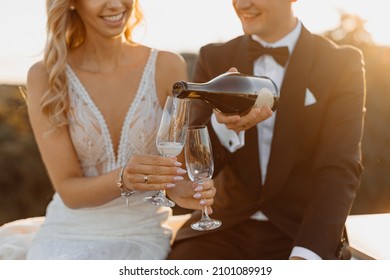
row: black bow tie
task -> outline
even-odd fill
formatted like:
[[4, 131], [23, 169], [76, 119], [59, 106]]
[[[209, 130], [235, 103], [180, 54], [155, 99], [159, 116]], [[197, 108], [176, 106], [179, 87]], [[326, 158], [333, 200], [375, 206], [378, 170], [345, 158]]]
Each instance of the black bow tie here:
[[286, 63], [289, 57], [289, 52], [288, 47], [276, 47], [278, 48], [266, 47], [262, 46], [261, 44], [251, 39], [248, 45], [248, 54], [250, 61], [254, 61], [255, 60], [259, 57], [267, 54], [272, 56], [276, 62], [278, 62], [281, 66], [285, 66]]

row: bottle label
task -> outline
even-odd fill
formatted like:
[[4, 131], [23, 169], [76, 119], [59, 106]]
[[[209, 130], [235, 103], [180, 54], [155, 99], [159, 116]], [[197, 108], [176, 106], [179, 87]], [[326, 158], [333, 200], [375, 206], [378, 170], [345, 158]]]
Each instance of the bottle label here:
[[273, 108], [274, 104], [274, 96], [271, 90], [267, 88], [262, 88], [259, 92], [257, 98], [255, 102], [254, 107], [261, 107], [265, 105], [270, 106], [268, 107]]

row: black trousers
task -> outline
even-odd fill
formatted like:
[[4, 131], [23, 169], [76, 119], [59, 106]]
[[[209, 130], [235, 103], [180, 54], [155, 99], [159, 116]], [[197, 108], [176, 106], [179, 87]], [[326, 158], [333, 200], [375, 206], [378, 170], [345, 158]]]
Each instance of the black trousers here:
[[271, 223], [267, 221], [248, 220], [244, 222], [228, 229], [213, 231], [209, 233], [192, 238], [174, 242], [171, 253], [169, 254], [168, 259], [175, 260], [222, 260], [226, 259], [233, 260], [254, 260], [258, 259], [271, 260], [285, 260], [289, 258], [293, 245], [293, 241], [279, 230]]

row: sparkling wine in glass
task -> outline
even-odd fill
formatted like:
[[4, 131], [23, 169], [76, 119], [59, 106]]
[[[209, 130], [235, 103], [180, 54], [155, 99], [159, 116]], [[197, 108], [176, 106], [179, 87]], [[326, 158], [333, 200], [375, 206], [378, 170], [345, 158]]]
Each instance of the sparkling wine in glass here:
[[[156, 146], [159, 153], [165, 157], [173, 157], [179, 155], [181, 152], [185, 143], [186, 136], [189, 120], [189, 103], [187, 99], [180, 99], [169, 96], [166, 100], [159, 128], [156, 139]], [[159, 190], [156, 195], [147, 197], [146, 196], [145, 200], [155, 205], [171, 207], [176, 206], [174, 202], [168, 199], [165, 195], [165, 191]]]
[[[185, 151], [185, 157], [187, 172], [191, 181], [202, 183], [200, 182], [211, 179], [214, 169], [214, 165], [211, 144], [207, 128], [206, 126], [192, 126], [188, 128], [186, 144], [184, 149]], [[217, 228], [222, 224], [221, 221], [210, 218], [207, 213], [207, 209], [206, 205], [202, 211], [202, 216], [200, 220], [191, 225], [192, 229], [201, 231], [210, 230]]]

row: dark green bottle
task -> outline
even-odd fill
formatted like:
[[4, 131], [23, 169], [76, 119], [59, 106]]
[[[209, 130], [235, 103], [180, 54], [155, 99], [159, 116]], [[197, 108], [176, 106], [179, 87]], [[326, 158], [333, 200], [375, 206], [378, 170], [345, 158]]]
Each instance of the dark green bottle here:
[[276, 110], [279, 98], [279, 93], [276, 85], [270, 78], [263, 76], [251, 76], [236, 72], [226, 72], [205, 83], [195, 83], [183, 81], [176, 82], [173, 86], [172, 91], [173, 95], [178, 98], [200, 99], [206, 102], [218, 111], [228, 115], [233, 115], [235, 114], [242, 115], [246, 114], [255, 106], [269, 105], [274, 112]]

